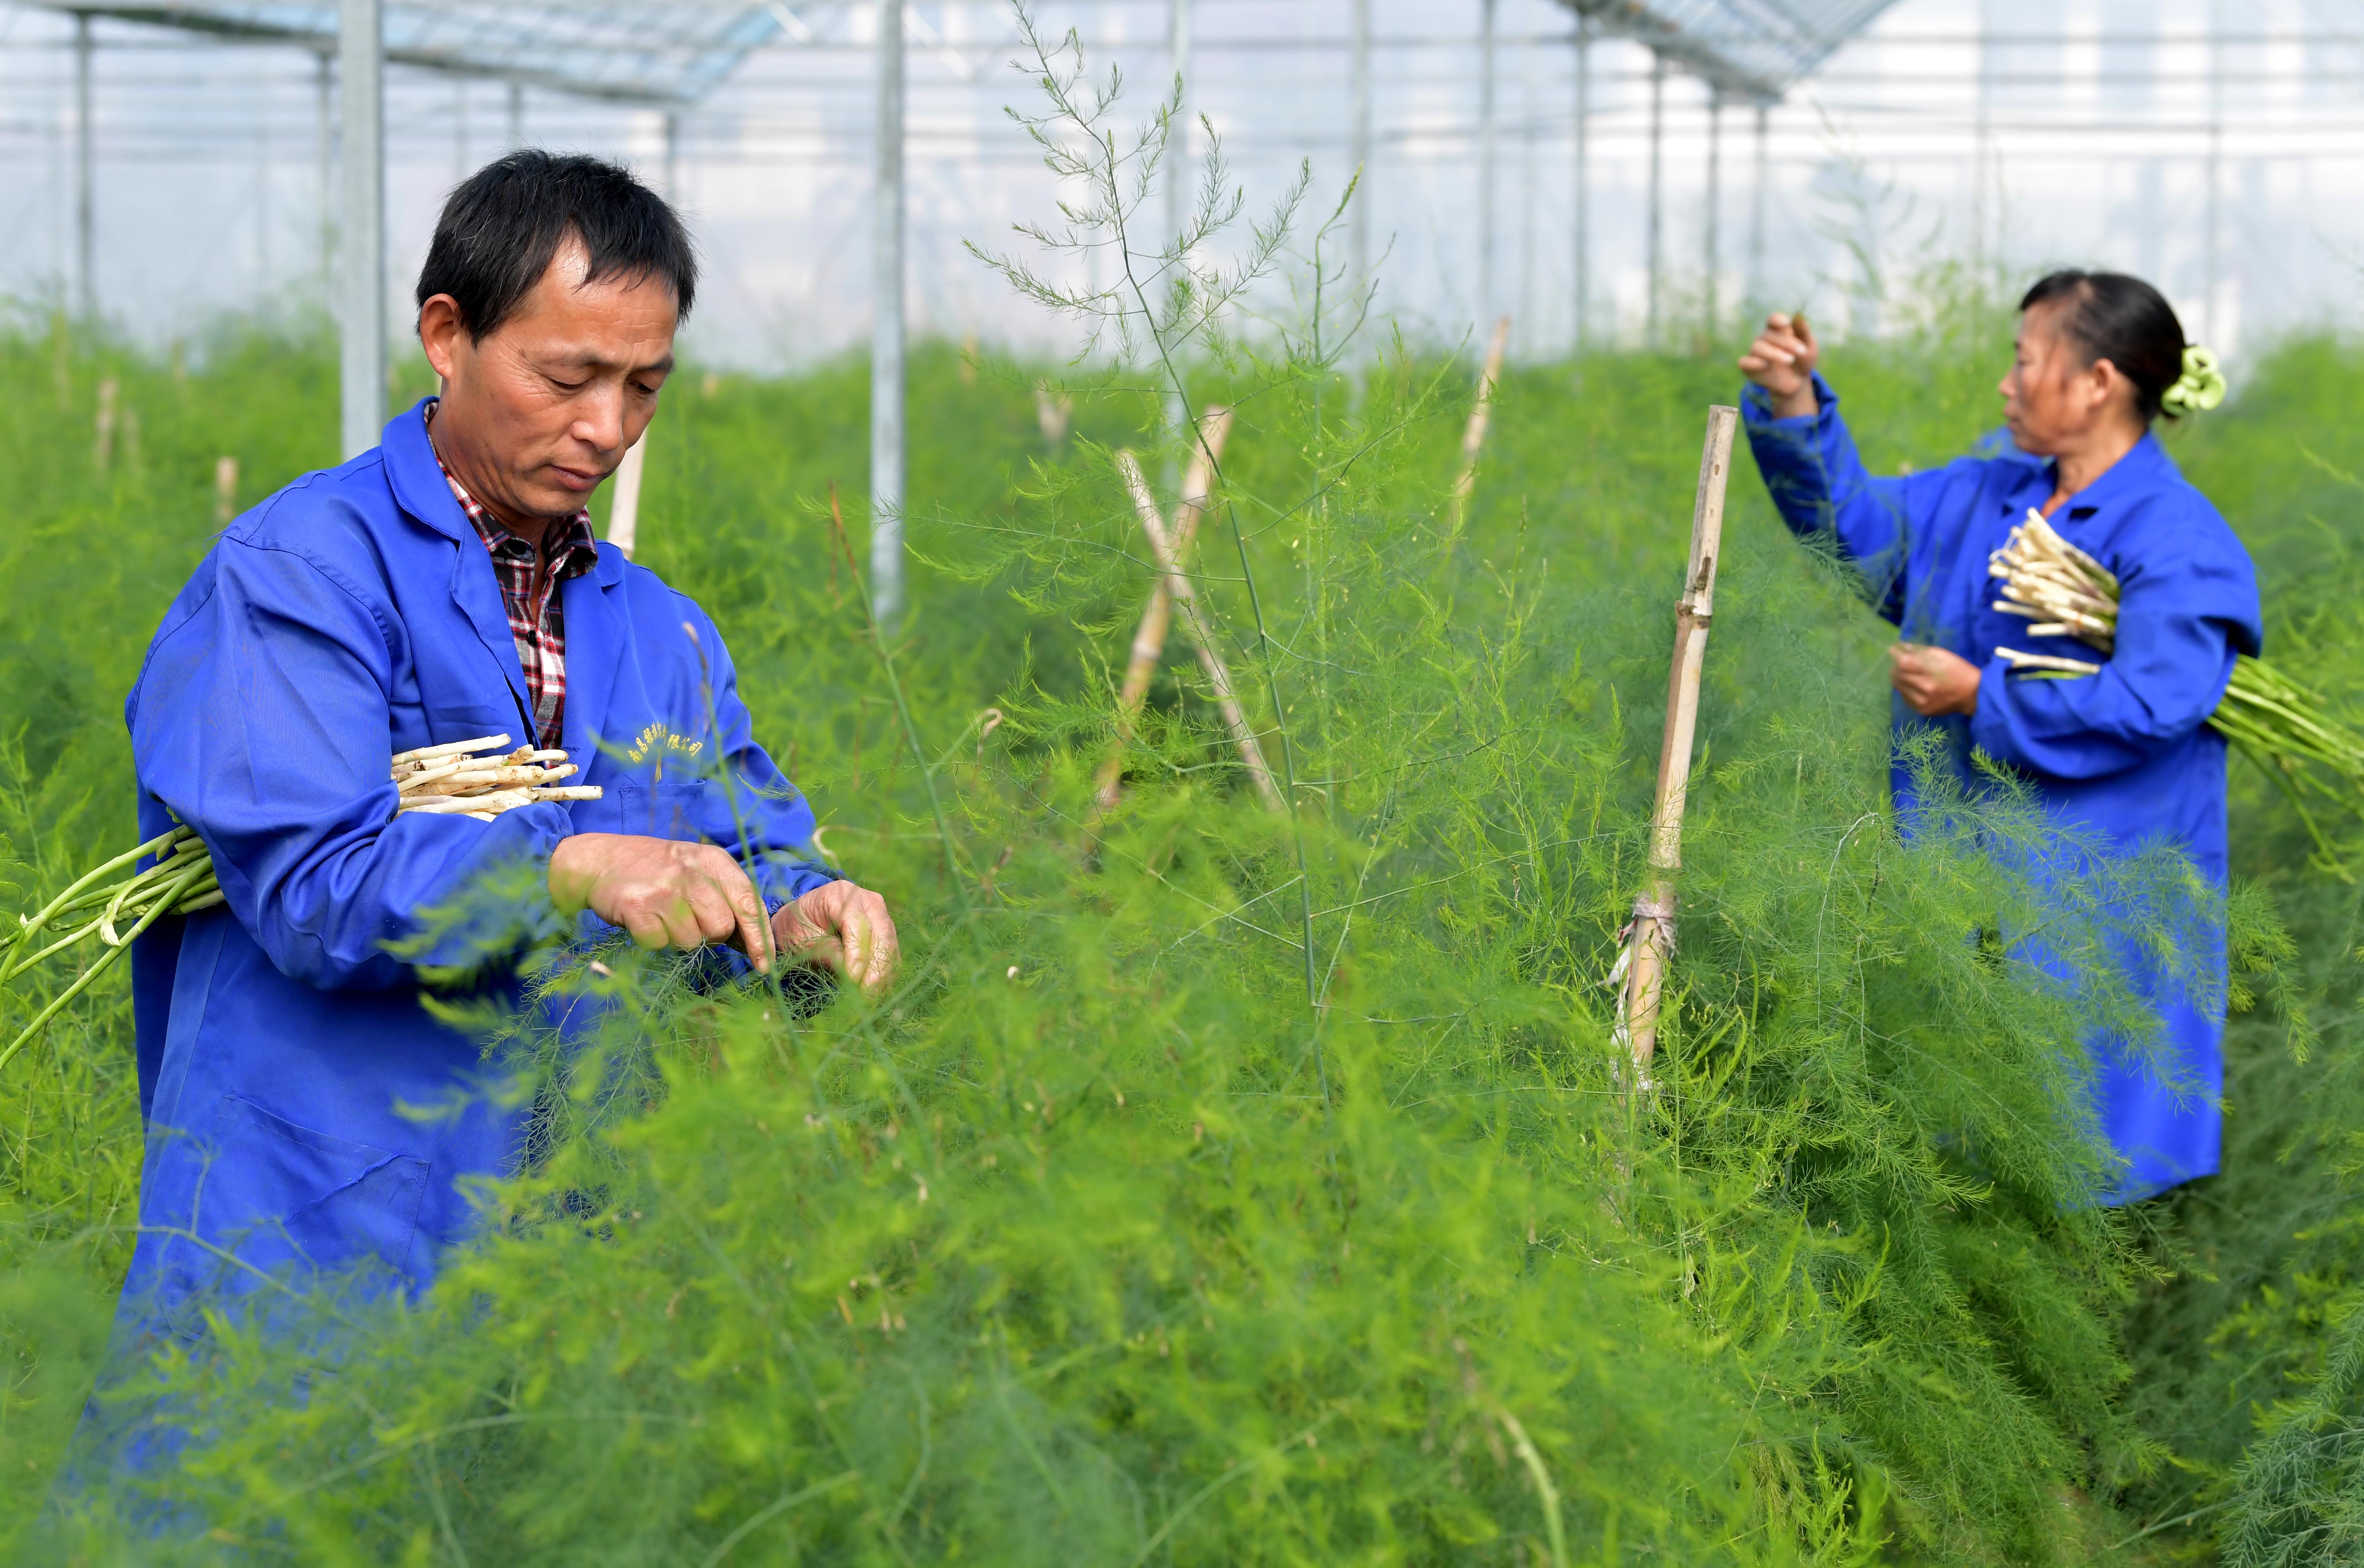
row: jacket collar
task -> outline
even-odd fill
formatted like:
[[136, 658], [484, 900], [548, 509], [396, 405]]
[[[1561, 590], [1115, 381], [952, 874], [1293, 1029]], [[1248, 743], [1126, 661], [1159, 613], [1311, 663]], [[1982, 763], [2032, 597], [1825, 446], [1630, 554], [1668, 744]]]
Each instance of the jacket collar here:
[[[2131, 450], [2085, 488], [2067, 499], [2062, 512], [2092, 510], [2111, 506], [2178, 476], [2179, 472], [2154, 433], [2147, 432]], [[2046, 465], [2048, 478], [2057, 487], [2058, 469], [2057, 461]]]
[[479, 539], [445, 479], [429, 438], [425, 412], [432, 398], [423, 398], [410, 409], [396, 416], [385, 427], [381, 448], [389, 482], [397, 504], [411, 517], [455, 540], [475, 543]]
[[457, 545], [448, 585], [452, 599], [506, 676], [526, 739], [533, 736], [528, 689], [490, 554], [446, 481], [428, 437], [425, 412], [427, 398], [386, 425], [382, 443], [385, 471], [397, 504], [405, 513]]

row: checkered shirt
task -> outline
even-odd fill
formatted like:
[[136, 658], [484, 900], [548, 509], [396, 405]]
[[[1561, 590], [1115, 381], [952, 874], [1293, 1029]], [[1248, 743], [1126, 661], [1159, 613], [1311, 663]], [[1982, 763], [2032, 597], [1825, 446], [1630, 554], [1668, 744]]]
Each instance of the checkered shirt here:
[[[563, 604], [559, 584], [595, 567], [598, 552], [586, 509], [547, 529], [541, 550], [507, 530], [471, 494], [443, 462], [438, 450], [437, 460], [444, 479], [491, 556], [532, 708], [536, 744], [544, 749], [562, 748], [567, 682]], [[436, 404], [429, 404], [427, 417], [432, 448], [431, 427]]]

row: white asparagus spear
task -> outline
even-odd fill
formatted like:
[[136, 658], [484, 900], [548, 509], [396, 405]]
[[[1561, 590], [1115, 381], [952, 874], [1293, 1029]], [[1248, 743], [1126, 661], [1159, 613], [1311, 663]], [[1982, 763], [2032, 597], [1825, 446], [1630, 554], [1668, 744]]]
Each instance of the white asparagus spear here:
[[2081, 661], [2032, 653], [2000, 646], [1994, 651], [2017, 669], [2050, 670], [2076, 675], [2096, 675], [2102, 672], [2101, 665]]
[[472, 753], [509, 746], [511, 738], [506, 733], [467, 740], [450, 742], [398, 753], [390, 760], [394, 765], [449, 756]]
[[581, 771], [571, 763], [549, 768], [530, 764], [468, 770], [439, 780], [423, 789], [403, 791], [405, 798], [460, 795], [489, 788], [503, 788], [524, 784], [554, 784]]
[[465, 815], [486, 810], [496, 811], [532, 803], [530, 791], [520, 788], [480, 795], [428, 797], [414, 801], [407, 800], [397, 806], [397, 814], [419, 813]]

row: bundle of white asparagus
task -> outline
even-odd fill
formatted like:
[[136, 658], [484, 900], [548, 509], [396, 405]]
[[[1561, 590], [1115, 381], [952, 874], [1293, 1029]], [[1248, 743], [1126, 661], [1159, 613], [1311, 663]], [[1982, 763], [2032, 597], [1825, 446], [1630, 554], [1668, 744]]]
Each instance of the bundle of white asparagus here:
[[[2236, 658], [2227, 690], [2209, 723], [2247, 753], [2289, 795], [2320, 850], [2336, 859], [2303, 798], [2310, 793], [2364, 814], [2364, 737], [2330, 716], [2320, 699], [2261, 661], [2245, 655]], [[2092, 557], [2066, 539], [2033, 509], [1990, 560], [1990, 574], [2003, 584], [1995, 611], [2029, 618], [2033, 636], [2070, 636], [2106, 653], [2113, 651], [2121, 589], [2119, 580]], [[2032, 677], [2059, 679], [2099, 674], [2101, 664], [1998, 646], [1995, 653]], [[2336, 778], [2336, 788], [2306, 765], [2312, 762]]]
[[508, 746], [510, 737], [501, 735], [408, 751], [391, 759], [391, 774], [400, 789], [397, 814], [415, 812], [463, 815], [488, 821], [508, 809], [542, 801], [598, 799], [602, 792], [598, 786], [566, 785], [560, 782], [579, 773], [564, 751], [524, 747], [497, 755], [482, 755]]
[[[0, 984], [95, 936], [106, 950], [0, 1053], [0, 1067], [127, 950], [131, 940], [166, 914], [190, 915], [225, 902], [209, 851], [193, 830], [183, 825], [96, 867], [71, 884], [34, 916], [18, 916], [19, 929], [0, 949]], [[488, 822], [507, 810], [540, 802], [598, 799], [600, 787], [563, 784], [579, 772], [563, 751], [509, 748], [510, 736], [497, 735], [409, 751], [391, 758], [389, 773], [399, 788], [396, 814], [460, 815]], [[156, 864], [128, 875], [118, 874], [153, 854]]]

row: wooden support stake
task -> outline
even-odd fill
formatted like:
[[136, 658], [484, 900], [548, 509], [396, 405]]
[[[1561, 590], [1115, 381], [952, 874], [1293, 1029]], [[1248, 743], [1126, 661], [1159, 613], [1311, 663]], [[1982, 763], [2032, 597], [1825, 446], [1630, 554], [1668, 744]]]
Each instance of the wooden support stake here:
[[[1112, 809], [1119, 800], [1124, 744], [1131, 740], [1150, 684], [1162, 659], [1171, 618], [1172, 597], [1162, 574], [1154, 584], [1137, 629], [1121, 693], [1117, 720], [1119, 746], [1099, 769], [1096, 783], [1095, 817]], [[1231, 420], [1230, 408], [1211, 404], [1201, 417], [1199, 438], [1170, 528], [1176, 557], [1186, 561], [1210, 495]]]
[[1648, 1090], [1664, 982], [1675, 942], [1676, 877], [1680, 868], [1681, 830], [1696, 729], [1701, 672], [1712, 611], [1727, 479], [1739, 413], [1735, 408], [1715, 405], [1710, 410], [1697, 490], [1684, 591], [1678, 603], [1668, 694], [1651, 830], [1648, 888], [1635, 904], [1629, 931], [1620, 1006], [1620, 1032], [1634, 1063], [1636, 1090]]
[[1465, 432], [1461, 468], [1452, 490], [1454, 518], [1457, 527], [1474, 490], [1477, 467], [1488, 432], [1491, 404], [1501, 371], [1511, 324], [1511, 317], [1506, 313], [1497, 320]]
[[642, 437], [629, 449], [616, 473], [606, 538], [629, 559], [636, 550], [637, 519], [649, 431], [644, 430]]
[[1140, 523], [1148, 537], [1174, 605], [1178, 607], [1223, 718], [1260, 797], [1274, 811], [1286, 809], [1279, 789], [1235, 694], [1230, 674], [1216, 645], [1191, 582], [1182, 569], [1180, 560], [1138, 462], [1128, 450], [1116, 453], [1118, 469], [1133, 500]]

